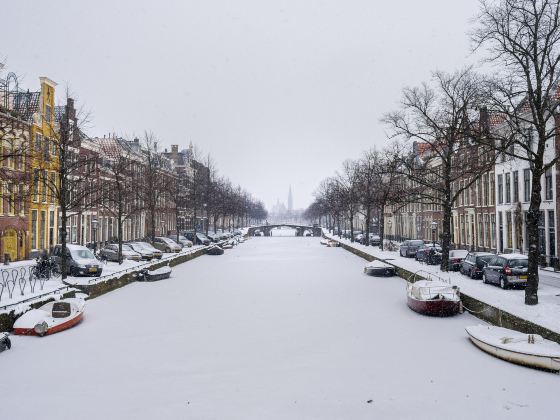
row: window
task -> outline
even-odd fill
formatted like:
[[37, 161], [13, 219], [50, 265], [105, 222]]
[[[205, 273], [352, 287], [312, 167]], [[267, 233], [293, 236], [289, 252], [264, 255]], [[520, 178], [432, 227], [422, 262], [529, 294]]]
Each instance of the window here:
[[505, 176], [505, 201], [506, 203], [510, 203], [511, 201], [511, 178], [510, 173], [506, 173]]
[[33, 249], [37, 249], [37, 233], [36, 235], [37, 227], [37, 210], [32, 210], [31, 217], [31, 248]]
[[539, 252], [542, 256], [546, 254], [546, 247], [545, 226], [545, 215], [544, 211], [540, 211], [539, 215], [538, 226], [538, 234], [539, 248]]
[[45, 119], [47, 123], [50, 123], [52, 119], [52, 108], [50, 105], [46, 105], [45, 108]]
[[42, 202], [45, 203], [47, 202], [47, 171], [45, 170], [46, 171], [42, 171], [42, 192], [41, 196], [42, 198]]
[[45, 249], [45, 237], [46, 217], [46, 213], [45, 211], [41, 211], [40, 215], [39, 236], [39, 245], [40, 249]]
[[488, 174], [484, 174], [483, 177], [482, 181], [483, 199], [483, 204], [484, 206], [488, 206], [489, 203], [488, 198]]
[[40, 152], [41, 151], [42, 137], [40, 134], [36, 134], [35, 137], [35, 150], [36, 152]]
[[503, 185], [502, 174], [499, 174], [498, 177], [498, 192], [497, 190], [498, 198], [498, 204], [502, 204], [503, 202]]
[[549, 255], [553, 256], [556, 255], [555, 244], [556, 244], [555, 235], [555, 214], [554, 210], [549, 210], [548, 212], [549, 240]]
[[513, 174], [513, 202], [518, 202], [519, 200], [519, 175], [518, 171], [514, 171]]
[[51, 191], [50, 198], [50, 203], [54, 203], [55, 201], [55, 196], [54, 191], [58, 191], [57, 190], [55, 187], [55, 182], [56, 172], [51, 172], [50, 174], [50, 178], [49, 182]]
[[491, 214], [490, 216], [491, 222], [490, 234], [491, 238], [491, 247], [495, 249], [496, 247], [496, 235], [495, 237], [496, 227], [495, 214]]
[[553, 189], [552, 172], [551, 168], [548, 168], [545, 172], [545, 200], [549, 200], [548, 201], [552, 200], [553, 196]]
[[44, 159], [45, 161], [49, 161], [50, 158], [49, 153], [49, 138], [45, 137], [44, 140], [44, 152], [43, 150]]
[[505, 213], [506, 223], [507, 237], [506, 246], [509, 250], [513, 248], [512, 235], [512, 214], [511, 212], [507, 212]]
[[54, 223], [55, 217], [54, 212], [52, 209], [49, 213], [49, 246], [51, 249], [54, 244]]
[[524, 169], [523, 173], [524, 183], [524, 201], [529, 203], [530, 199], [530, 194], [531, 190], [530, 183], [530, 169], [526, 168], [528, 169]]
[[39, 180], [40, 174], [39, 169], [34, 169], [33, 182], [33, 201], [37, 202], [38, 200], [38, 194]]

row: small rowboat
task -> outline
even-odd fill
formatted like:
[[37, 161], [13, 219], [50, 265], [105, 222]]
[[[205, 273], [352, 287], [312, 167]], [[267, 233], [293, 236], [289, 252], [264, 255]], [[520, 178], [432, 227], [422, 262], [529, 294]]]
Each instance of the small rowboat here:
[[540, 335], [532, 334], [526, 334], [500, 327], [494, 326], [478, 325], [465, 328], [471, 340], [477, 347], [486, 352], [501, 359], [514, 363], [530, 367], [558, 372], [560, 369], [560, 345], [552, 341], [544, 339]]
[[328, 239], [324, 238], [320, 240], [320, 244], [323, 245], [328, 245], [328, 241], [329, 243]]
[[389, 264], [376, 260], [367, 264], [364, 268], [364, 273], [374, 276], [386, 276], [386, 277], [395, 275], [395, 267]]
[[7, 349], [10, 349], [11, 347], [11, 342], [9, 338], [9, 334], [6, 332], [0, 332], [0, 352], [2, 352]]
[[329, 240], [327, 244], [327, 247], [339, 247], [340, 245], [340, 243], [334, 240]]
[[138, 275], [138, 280], [143, 281], [151, 282], [152, 281], [156, 281], [169, 278], [171, 274], [172, 270], [170, 266], [165, 266], [154, 270], [150, 271], [146, 269], [141, 270], [139, 277]]
[[37, 309], [30, 310], [17, 319], [14, 324], [14, 334], [19, 335], [36, 335], [41, 336], [53, 334], [68, 329], [79, 323], [83, 318], [85, 303], [84, 299], [74, 298], [68, 298], [57, 301], [53, 301], [46, 304]]
[[455, 315], [461, 311], [461, 304], [459, 288], [443, 281], [421, 280], [414, 283], [407, 283], [407, 304], [412, 310], [425, 315], [438, 316], [442, 317]]
[[217, 245], [213, 245], [209, 247], [207, 251], [207, 255], [222, 255], [224, 254], [224, 250], [219, 246]]

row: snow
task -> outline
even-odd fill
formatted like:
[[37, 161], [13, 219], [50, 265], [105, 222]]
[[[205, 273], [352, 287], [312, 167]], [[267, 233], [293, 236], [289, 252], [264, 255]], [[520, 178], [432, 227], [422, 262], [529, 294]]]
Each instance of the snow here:
[[154, 270], [150, 270], [149, 273], [151, 275], [158, 275], [170, 273], [172, 271], [171, 267], [167, 266], [165, 266]]
[[328, 238], [333, 238], [340, 242], [344, 243], [378, 258], [388, 261], [392, 264], [412, 272], [422, 271], [442, 277], [460, 288], [461, 292], [474, 298], [556, 332], [560, 334], [560, 289], [541, 283], [539, 287], [539, 304], [532, 306], [524, 305], [524, 289], [511, 289], [505, 290], [493, 285], [483, 284], [481, 280], [474, 280], [457, 272], [444, 273], [439, 270], [439, 266], [427, 265], [417, 261], [412, 258], [401, 257], [398, 251], [381, 251], [378, 247], [366, 246], [343, 239], [338, 239], [327, 233]]
[[382, 262], [378, 260], [374, 260], [374, 261], [368, 263], [365, 267], [368, 268], [393, 268], [393, 266], [389, 264], [385, 263]]
[[221, 259], [204, 256], [174, 267], [174, 277], [156, 283], [136, 283], [89, 301], [83, 322], [72, 329], [44, 338], [14, 336], [12, 349], [0, 354], [2, 417], [13, 419], [130, 419], [270, 420], [303, 419], [471, 419], [482, 418], [505, 419], [552, 418], [557, 411], [558, 375], [513, 365], [482, 352], [470, 343], [464, 328], [479, 322], [468, 313], [445, 319], [422, 316], [407, 308], [404, 281], [397, 278], [376, 278], [363, 274], [363, 260], [340, 248], [325, 248], [317, 238], [287, 238], [261, 237], [228, 251]]

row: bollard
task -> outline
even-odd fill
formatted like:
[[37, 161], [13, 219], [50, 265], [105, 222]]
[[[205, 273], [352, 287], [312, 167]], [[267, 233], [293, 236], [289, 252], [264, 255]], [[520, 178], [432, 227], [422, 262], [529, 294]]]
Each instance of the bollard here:
[[4, 255], [4, 265], [9, 265], [10, 259], [10, 254], [6, 253]]

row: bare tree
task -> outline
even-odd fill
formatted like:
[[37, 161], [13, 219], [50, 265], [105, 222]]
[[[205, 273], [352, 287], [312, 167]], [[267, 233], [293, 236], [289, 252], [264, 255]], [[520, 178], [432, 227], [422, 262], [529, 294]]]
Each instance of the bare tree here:
[[[475, 147], [472, 140], [479, 132], [478, 116], [474, 110], [481, 106], [482, 96], [479, 88], [480, 80], [469, 68], [455, 73], [434, 72], [432, 85], [424, 83], [421, 87], [404, 89], [401, 110], [386, 115], [383, 119], [391, 131], [391, 136], [406, 141], [414, 141], [409, 156], [401, 161], [402, 173], [408, 177], [412, 186], [411, 195], [416, 202], [438, 206], [442, 212], [442, 256], [441, 271], [447, 271], [451, 236], [451, 218], [453, 204], [463, 190], [468, 188], [493, 164], [483, 147]], [[468, 159], [473, 153], [477, 154], [476, 158]], [[465, 179], [469, 180], [463, 184], [457, 181]]]
[[528, 163], [532, 176], [530, 205], [527, 214], [527, 225], [529, 252], [528, 283], [525, 293], [525, 304], [530, 305], [538, 304], [538, 280], [539, 242], [538, 227], [541, 203], [541, 176], [557, 163], [560, 157], [557, 153], [550, 159], [545, 159], [546, 146], [552, 143], [557, 133], [557, 115], [559, 102], [560, 26], [560, 0], [501, 0], [497, 2], [482, 0], [480, 4], [480, 11], [472, 38], [477, 48], [487, 47], [490, 62], [496, 65], [496, 73], [488, 84], [488, 104], [490, 111], [502, 117], [503, 125], [489, 134], [487, 144], [495, 148], [501, 153]]

